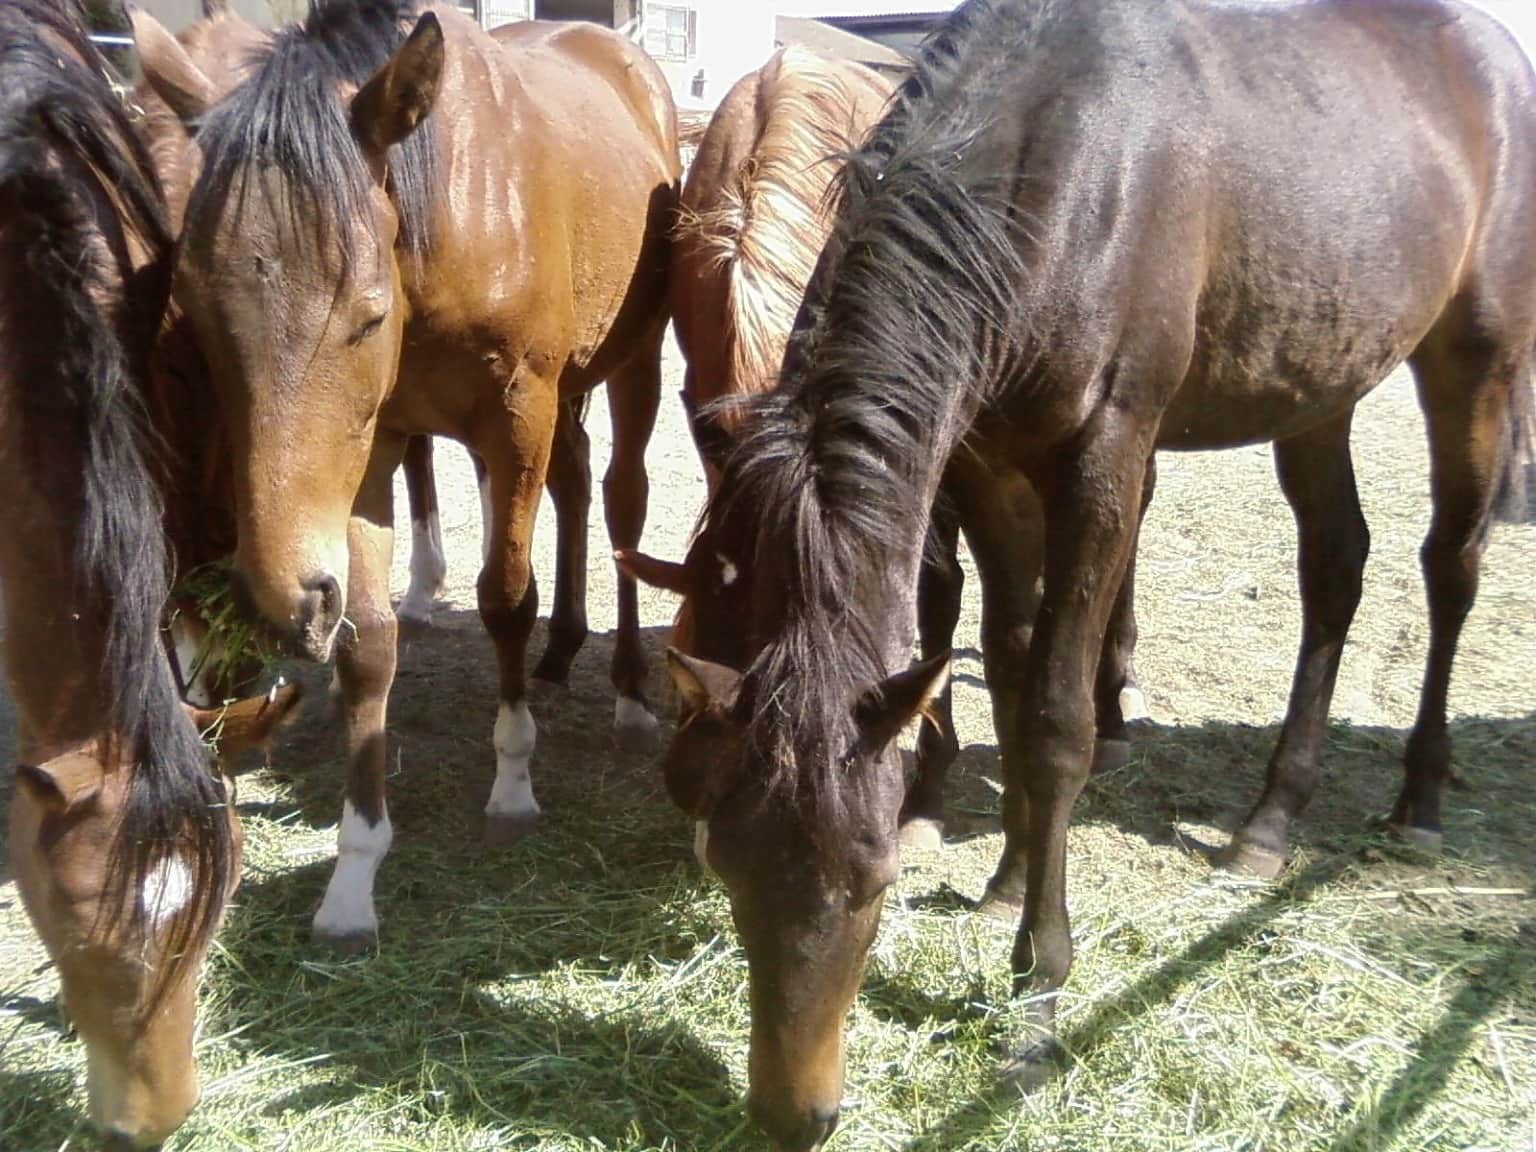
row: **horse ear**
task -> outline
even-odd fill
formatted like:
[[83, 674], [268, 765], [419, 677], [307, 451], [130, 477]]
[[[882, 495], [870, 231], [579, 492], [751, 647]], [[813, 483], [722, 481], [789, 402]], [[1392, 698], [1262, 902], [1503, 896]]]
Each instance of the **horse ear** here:
[[303, 689], [297, 684], [280, 682], [269, 693], [236, 701], [222, 707], [207, 709], [184, 705], [200, 733], [215, 735], [219, 758], [228, 762], [250, 748], [266, 748], [279, 729], [296, 719]]
[[613, 554], [616, 564], [623, 573], [644, 584], [683, 596], [690, 595], [691, 587], [685, 565], [656, 558], [632, 549], [618, 549]]
[[914, 664], [909, 668], [865, 689], [854, 703], [854, 716], [865, 745], [872, 751], [878, 751], [891, 742], [910, 721], [926, 711], [931, 702], [942, 692], [948, 679], [950, 654], [946, 652], [934, 657]]
[[152, 89], [184, 123], [191, 123], [203, 115], [216, 102], [212, 83], [193, 61], [182, 44], [174, 38], [160, 22], [136, 5], [130, 9], [133, 36], [144, 76]]
[[18, 780], [33, 791], [39, 800], [61, 812], [68, 812], [99, 794], [105, 778], [105, 769], [95, 757], [77, 752], [58, 757], [36, 766], [22, 765], [17, 768]]
[[688, 711], [697, 712], [709, 710], [724, 712], [734, 704], [741, 678], [739, 673], [727, 667], [687, 655], [669, 646], [666, 651], [667, 666], [674, 685]]
[[355, 95], [351, 104], [351, 118], [354, 132], [362, 146], [378, 157], [410, 135], [432, 110], [438, 95], [444, 62], [444, 40], [439, 19], [429, 10], [420, 17], [411, 33], [389, 61], [380, 68]]

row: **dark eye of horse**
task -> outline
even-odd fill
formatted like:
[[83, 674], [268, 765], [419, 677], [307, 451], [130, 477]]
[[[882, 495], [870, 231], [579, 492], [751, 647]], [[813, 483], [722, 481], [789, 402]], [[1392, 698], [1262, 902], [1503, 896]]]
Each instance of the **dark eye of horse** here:
[[358, 327], [349, 338], [349, 344], [355, 346], [361, 343], [380, 329], [386, 317], [386, 314], [380, 314], [368, 320]]

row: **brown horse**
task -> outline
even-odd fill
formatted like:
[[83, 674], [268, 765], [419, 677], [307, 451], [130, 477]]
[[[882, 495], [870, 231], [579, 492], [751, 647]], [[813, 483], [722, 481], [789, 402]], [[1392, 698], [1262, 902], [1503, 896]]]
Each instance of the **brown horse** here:
[[[891, 741], [942, 687], [943, 657], [910, 666], [919, 563], [930, 508], [949, 460], [963, 450], [991, 482], [955, 511], [969, 530], [983, 584], [983, 645], [1005, 775], [1005, 850], [987, 897], [994, 908], [1022, 913], [1012, 963], [1029, 1028], [1008, 1071], [1030, 1083], [1052, 1051], [1056, 1000], [1073, 958], [1065, 896], [1066, 828], [1093, 754], [1101, 644], [1115, 626], [1152, 452], [1273, 441], [1280, 482], [1298, 520], [1303, 633], [1290, 705], [1264, 791], [1221, 859], [1236, 868], [1273, 876], [1286, 862], [1289, 826], [1311, 796], [1344, 637], [1359, 598], [1368, 538], [1350, 464], [1349, 433], [1356, 402], [1405, 359], [1414, 370], [1431, 444], [1433, 517], [1422, 555], [1432, 625], [1423, 694], [1389, 824], [1417, 844], [1440, 844], [1442, 787], [1451, 763], [1445, 704], [1456, 640], [1472, 604], [1497, 485], [1531, 457], [1510, 416], [1536, 346], [1536, 75], [1503, 28], [1455, 0], [1242, 5], [1044, 0], [971, 0], [931, 39], [891, 111], [846, 166], [836, 226], [809, 285], [775, 390], [749, 402], [687, 563], [696, 580], [734, 564], [730, 612], [696, 624], [748, 632], [757, 652], [743, 669], [670, 654], [686, 714], [666, 760], [669, 792], [710, 830], [709, 861], [726, 882], [751, 973], [750, 1106], [783, 1148], [816, 1149], [835, 1126], [842, 1083], [842, 1030], [896, 865], [903, 777]], [[1020, 530], [1008, 492], [1023, 483], [1041, 495], [1047, 547], [1037, 626], [1019, 610]]]
[[59, 972], [65, 1009], [86, 1046], [90, 1112], [113, 1148], [159, 1141], [180, 1124], [198, 1095], [192, 1053], [196, 979], [207, 947], [238, 877], [241, 844], [227, 781], [211, 766], [198, 727], [223, 722], [226, 752], [264, 736], [291, 706], [295, 694], [237, 705], [228, 718], [184, 712], [157, 630], [167, 591], [167, 554], [139, 396], [170, 283], [170, 233], [158, 184], [72, 3], [9, 0], [0, 7], [0, 486], [7, 508], [0, 544], [6, 674], [19, 714], [21, 766], [10, 810], [9, 855], [22, 899]]
[[[728, 401], [764, 391], [775, 382], [796, 313], [833, 223], [828, 195], [843, 154], [859, 145], [886, 107], [893, 90], [889, 81], [857, 63], [826, 61], [802, 49], [783, 50], [729, 90], [706, 127], [683, 191], [670, 277], [674, 330], [688, 365], [683, 398], [711, 491], [716, 485], [731, 438], [739, 428], [739, 413]], [[925, 657], [949, 652], [958, 621], [964, 580], [957, 555], [961, 524], [948, 510], [965, 503], [972, 488], [984, 482], [970, 460], [953, 461], [935, 519], [918, 597], [919, 635]], [[934, 701], [917, 743], [917, 771], [901, 813], [902, 843], [923, 849], [942, 842], [944, 779], [958, 752], [948, 685]], [[738, 628], [699, 632], [694, 626], [693, 600], [725, 585], [729, 572], [722, 566], [700, 587], [691, 586], [687, 567], [627, 551], [617, 557], [622, 570], [683, 596], [672, 641], [677, 650], [739, 668], [751, 659], [747, 636]], [[1106, 685], [1113, 684], [1112, 700], [1101, 712], [1096, 766], [1108, 767], [1126, 755], [1125, 721], [1145, 716], [1145, 704], [1129, 664], [1134, 641], [1134, 615], [1126, 613], [1128, 632], [1106, 639]], [[1039, 500], [1026, 484], [1008, 494], [1017, 508], [1015, 521], [1030, 526], [1017, 548], [1041, 550]], [[1037, 554], [1016, 590], [1029, 619], [1038, 603], [1040, 560]]]
[[[318, 938], [350, 946], [375, 938], [372, 876], [392, 837], [384, 799], [384, 710], [394, 670], [396, 623], [387, 598], [392, 529], [391, 478], [411, 434], [447, 435], [465, 443], [486, 463], [493, 529], [478, 587], [481, 615], [497, 647], [501, 698], [494, 736], [498, 770], [487, 809], [489, 839], [505, 843], [538, 818], [528, 773], [536, 731], [525, 699], [524, 650], [538, 608], [528, 551], [560, 404], [608, 381], [611, 407], [626, 409], [605, 491], [614, 538], [631, 547], [640, 536], [647, 499], [643, 455], [659, 397], [667, 239], [679, 178], [673, 109], [662, 75], [635, 45], [593, 25], [517, 25], [491, 38], [450, 6], [415, 9], [382, 0], [317, 0], [304, 24], [281, 30], [264, 48], [247, 80], [223, 99], [171, 37], [140, 38], [146, 75], [183, 117], [200, 122], [184, 175], [189, 190], [174, 291], [193, 328], [231, 432], [237, 534], [235, 566], [257, 610], [304, 655], [323, 660], [336, 650], [351, 755], [337, 869], [314, 923]], [[649, 729], [634, 583], [620, 586], [619, 726]]]

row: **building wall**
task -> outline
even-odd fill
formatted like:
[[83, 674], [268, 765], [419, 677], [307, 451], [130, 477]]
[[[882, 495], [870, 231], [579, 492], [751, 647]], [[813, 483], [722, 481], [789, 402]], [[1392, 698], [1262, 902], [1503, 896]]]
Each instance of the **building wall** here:
[[[657, 59], [680, 107], [695, 108], [713, 107], [739, 78], [761, 66], [774, 49], [776, 0], [645, 0], [642, 12], [643, 32], [639, 38]], [[661, 48], [658, 24], [667, 18], [668, 10], [692, 11], [695, 31], [689, 57], [681, 58]]]

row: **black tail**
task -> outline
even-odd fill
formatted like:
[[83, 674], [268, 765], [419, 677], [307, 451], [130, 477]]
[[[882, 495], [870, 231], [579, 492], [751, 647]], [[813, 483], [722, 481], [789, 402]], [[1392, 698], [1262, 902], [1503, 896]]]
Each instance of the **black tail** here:
[[1536, 388], [1531, 377], [1536, 371], [1536, 360], [1533, 366], [1515, 386], [1512, 397], [1500, 473], [1495, 491], [1493, 514], [1497, 520], [1512, 523], [1525, 523], [1536, 519]]
[[[195, 880], [195, 896], [170, 926], [169, 961], [158, 970], [162, 989], [209, 937], [217, 921], [234, 855], [221, 785], [208, 770], [208, 756], [179, 699], [159, 635], [168, 589], [168, 565], [160, 499], [147, 458], [148, 433], [139, 385], [168, 295], [171, 240], [162, 197], [147, 156], [102, 74], [102, 59], [88, 40], [75, 5], [54, 0], [9, 0], [0, 14], [0, 192], [26, 266], [16, 278], [46, 307], [28, 310], [48, 320], [14, 336], [28, 369], [13, 400], [27, 443], [38, 453], [68, 453], [78, 485], [74, 561], [79, 587], [103, 626], [102, 705], [108, 742], [136, 764], [110, 868], [111, 914], [126, 925], [141, 923], [143, 878], [166, 856], [179, 853]], [[126, 234], [134, 234], [156, 256], [144, 273], [131, 277], [115, 261]], [[124, 219], [102, 223], [99, 204], [120, 203]]]

